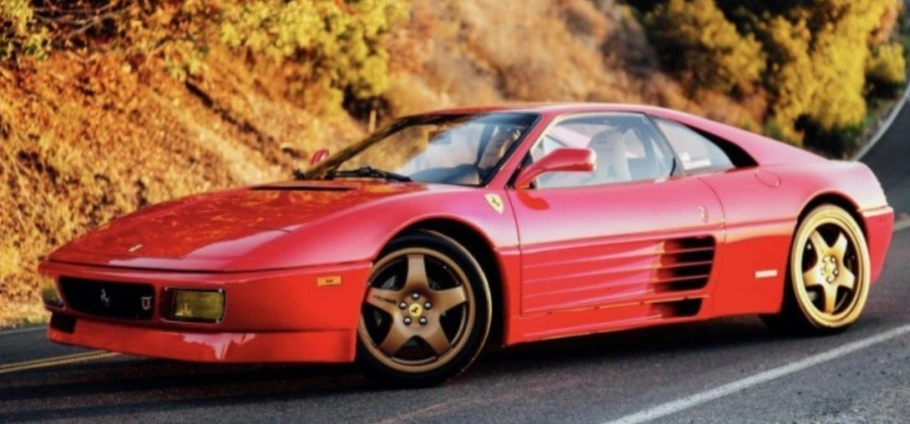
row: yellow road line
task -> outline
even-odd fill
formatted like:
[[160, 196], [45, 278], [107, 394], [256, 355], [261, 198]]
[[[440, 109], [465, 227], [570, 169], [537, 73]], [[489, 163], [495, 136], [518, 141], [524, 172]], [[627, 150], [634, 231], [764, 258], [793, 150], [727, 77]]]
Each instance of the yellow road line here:
[[111, 352], [92, 351], [94, 352], [89, 352], [73, 354], [22, 362], [0, 365], [0, 374], [4, 374], [21, 371], [40, 368], [44, 368], [69, 364], [118, 356], [119, 354]]
[[0, 330], [0, 337], [7, 335], [11, 335], [25, 333], [41, 331], [47, 331], [47, 325], [41, 325], [41, 326], [18, 328], [7, 330]]

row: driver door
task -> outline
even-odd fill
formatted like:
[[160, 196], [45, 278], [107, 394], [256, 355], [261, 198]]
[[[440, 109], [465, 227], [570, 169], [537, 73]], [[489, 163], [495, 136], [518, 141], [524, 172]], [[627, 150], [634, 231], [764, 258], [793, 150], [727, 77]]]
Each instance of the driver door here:
[[[521, 311], [524, 336], [532, 339], [600, 330], [613, 326], [631, 326], [640, 321], [686, 317], [701, 313], [702, 300], [710, 287], [714, 266], [716, 245], [723, 240], [723, 212], [718, 198], [709, 187], [698, 179], [680, 175], [671, 149], [648, 117], [638, 114], [597, 114], [566, 117], [550, 128], [530, 152], [531, 160], [538, 159], [561, 145], [576, 147], [585, 144], [597, 154], [596, 171], [588, 173], [554, 173], [542, 175], [531, 188], [510, 190], [508, 194], [516, 217], [522, 258]], [[671, 303], [675, 299], [683, 299], [683, 303]]]

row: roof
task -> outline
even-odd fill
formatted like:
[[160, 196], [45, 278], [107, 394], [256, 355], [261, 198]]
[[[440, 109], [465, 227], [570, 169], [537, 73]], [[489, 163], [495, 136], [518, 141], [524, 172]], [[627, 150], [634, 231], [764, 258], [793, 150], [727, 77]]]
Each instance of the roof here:
[[492, 105], [442, 109], [431, 111], [426, 114], [467, 114], [497, 112], [524, 112], [546, 114], [580, 113], [589, 112], [626, 112], [651, 113], [670, 110], [653, 106], [634, 104], [602, 103], [508, 103], [500, 105]]
[[611, 112], [643, 113], [678, 122], [735, 143], [745, 150], [760, 164], [764, 165], [776, 163], [807, 163], [823, 159], [813, 154], [778, 141], [728, 125], [687, 113], [660, 107], [637, 104], [583, 103], [514, 103], [500, 105], [445, 109], [426, 113], [430, 114], [468, 114], [498, 112], [515, 112], [538, 113], [549, 119], [565, 114]]

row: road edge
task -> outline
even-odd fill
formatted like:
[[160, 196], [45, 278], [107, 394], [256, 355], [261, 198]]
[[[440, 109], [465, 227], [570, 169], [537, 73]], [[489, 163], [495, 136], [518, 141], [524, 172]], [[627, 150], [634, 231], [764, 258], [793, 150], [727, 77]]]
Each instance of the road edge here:
[[862, 159], [873, 148], [874, 148], [889, 130], [900, 114], [910, 98], [910, 81], [908, 81], [901, 96], [884, 122], [869, 141], [857, 152], [851, 157], [851, 160], [858, 161]]
[[42, 331], [47, 329], [47, 324], [39, 324], [37, 325], [33, 325], [22, 327], [15, 327], [6, 329], [0, 328], [0, 337], [7, 335], [11, 335], [31, 332]]

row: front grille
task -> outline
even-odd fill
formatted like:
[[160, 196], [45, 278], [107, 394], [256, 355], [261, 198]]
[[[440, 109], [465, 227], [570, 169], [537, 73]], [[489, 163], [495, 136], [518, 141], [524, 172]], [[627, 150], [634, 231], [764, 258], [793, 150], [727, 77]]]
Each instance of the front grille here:
[[79, 312], [100, 316], [127, 319], [149, 320], [153, 315], [155, 288], [148, 284], [112, 282], [89, 280], [67, 277], [60, 277], [60, 284], [62, 293], [68, 307]]

